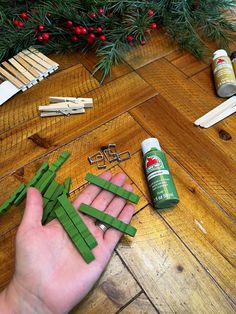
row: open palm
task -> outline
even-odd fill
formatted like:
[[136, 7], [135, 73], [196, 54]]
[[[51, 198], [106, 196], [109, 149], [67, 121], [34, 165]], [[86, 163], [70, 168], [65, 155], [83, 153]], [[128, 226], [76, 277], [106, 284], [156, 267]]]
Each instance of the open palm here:
[[[96, 239], [99, 244], [93, 250], [96, 259], [87, 265], [76, 249], [61, 225], [56, 219], [43, 227], [41, 223], [42, 213], [42, 198], [40, 193], [34, 188], [29, 188], [27, 196], [26, 208], [22, 222], [18, 230], [16, 241], [16, 267], [14, 276], [12, 281], [17, 289], [26, 291], [32, 297], [42, 301], [48, 312], [57, 313], [66, 313], [82, 299], [90, 290], [101, 274], [109, 260], [115, 247], [119, 240], [122, 234], [118, 231], [111, 228], [104, 233], [96, 224], [94, 219], [81, 214], [82, 218]], [[80, 204], [83, 202], [117, 217], [127, 223], [130, 221], [133, 213], [133, 206], [129, 204], [123, 199], [115, 196], [111, 193], [103, 190], [91, 184], [84, 189], [84, 190], [74, 202], [74, 206], [78, 209]], [[130, 191], [132, 190], [131, 186], [125, 183], [126, 176], [122, 173], [117, 174], [113, 177], [107, 172], [101, 175], [105, 179], [110, 180], [114, 183], [123, 187]]]

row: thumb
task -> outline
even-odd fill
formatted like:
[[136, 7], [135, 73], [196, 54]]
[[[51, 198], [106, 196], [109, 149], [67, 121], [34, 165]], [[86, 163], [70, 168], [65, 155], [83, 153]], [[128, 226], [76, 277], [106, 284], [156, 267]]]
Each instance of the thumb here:
[[28, 188], [27, 191], [26, 206], [21, 224], [25, 227], [35, 227], [42, 226], [41, 219], [42, 219], [43, 209], [43, 203], [41, 193], [35, 188]]

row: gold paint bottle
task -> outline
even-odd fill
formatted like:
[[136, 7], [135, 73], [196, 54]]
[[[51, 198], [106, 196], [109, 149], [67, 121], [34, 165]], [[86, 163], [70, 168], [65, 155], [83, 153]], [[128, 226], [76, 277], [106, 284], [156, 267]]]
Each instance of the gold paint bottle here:
[[235, 51], [233, 52], [232, 52], [231, 56], [230, 56], [234, 71], [236, 77], [236, 51]]
[[213, 69], [215, 84], [216, 89], [218, 96], [223, 97], [230, 97], [236, 93], [236, 80], [234, 71], [231, 60], [228, 56], [226, 51], [222, 49], [218, 50], [213, 53]]

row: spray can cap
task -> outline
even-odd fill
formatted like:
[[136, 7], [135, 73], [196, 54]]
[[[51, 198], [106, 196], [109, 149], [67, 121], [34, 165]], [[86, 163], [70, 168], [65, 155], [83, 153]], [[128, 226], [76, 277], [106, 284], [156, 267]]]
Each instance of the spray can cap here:
[[149, 138], [145, 140], [141, 143], [141, 145], [142, 151], [144, 155], [153, 148], [157, 149], [161, 151], [161, 149], [159, 141], [155, 138]]
[[217, 58], [224, 56], [228, 56], [227, 52], [225, 51], [227, 50], [222, 49], [218, 49], [220, 50], [216, 50], [213, 54], [213, 60], [215, 60]]

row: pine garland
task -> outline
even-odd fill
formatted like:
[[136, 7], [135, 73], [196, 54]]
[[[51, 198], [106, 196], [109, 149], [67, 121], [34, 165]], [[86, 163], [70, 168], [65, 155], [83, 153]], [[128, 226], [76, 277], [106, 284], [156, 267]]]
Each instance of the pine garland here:
[[29, 46], [33, 46], [45, 53], [65, 51], [69, 50], [74, 51], [81, 49], [85, 51], [93, 49], [101, 59], [95, 67], [94, 72], [101, 70], [103, 74], [102, 80], [110, 73], [111, 65], [121, 62], [124, 55], [137, 44], [145, 44], [151, 31], [155, 29], [165, 30], [181, 47], [190, 51], [197, 57], [202, 58], [207, 51], [207, 47], [204, 43], [205, 39], [213, 41], [221, 48], [227, 49], [233, 34], [236, 30], [236, 22], [232, 17], [235, 13], [236, 2], [232, 0], [166, 0], [132, 1], [124, 0], [118, 1], [110, 0], [106, 1], [90, 0], [56, 0], [36, 1], [23, 0], [13, 1], [1, 0], [0, 7], [0, 61], [10, 57]]

